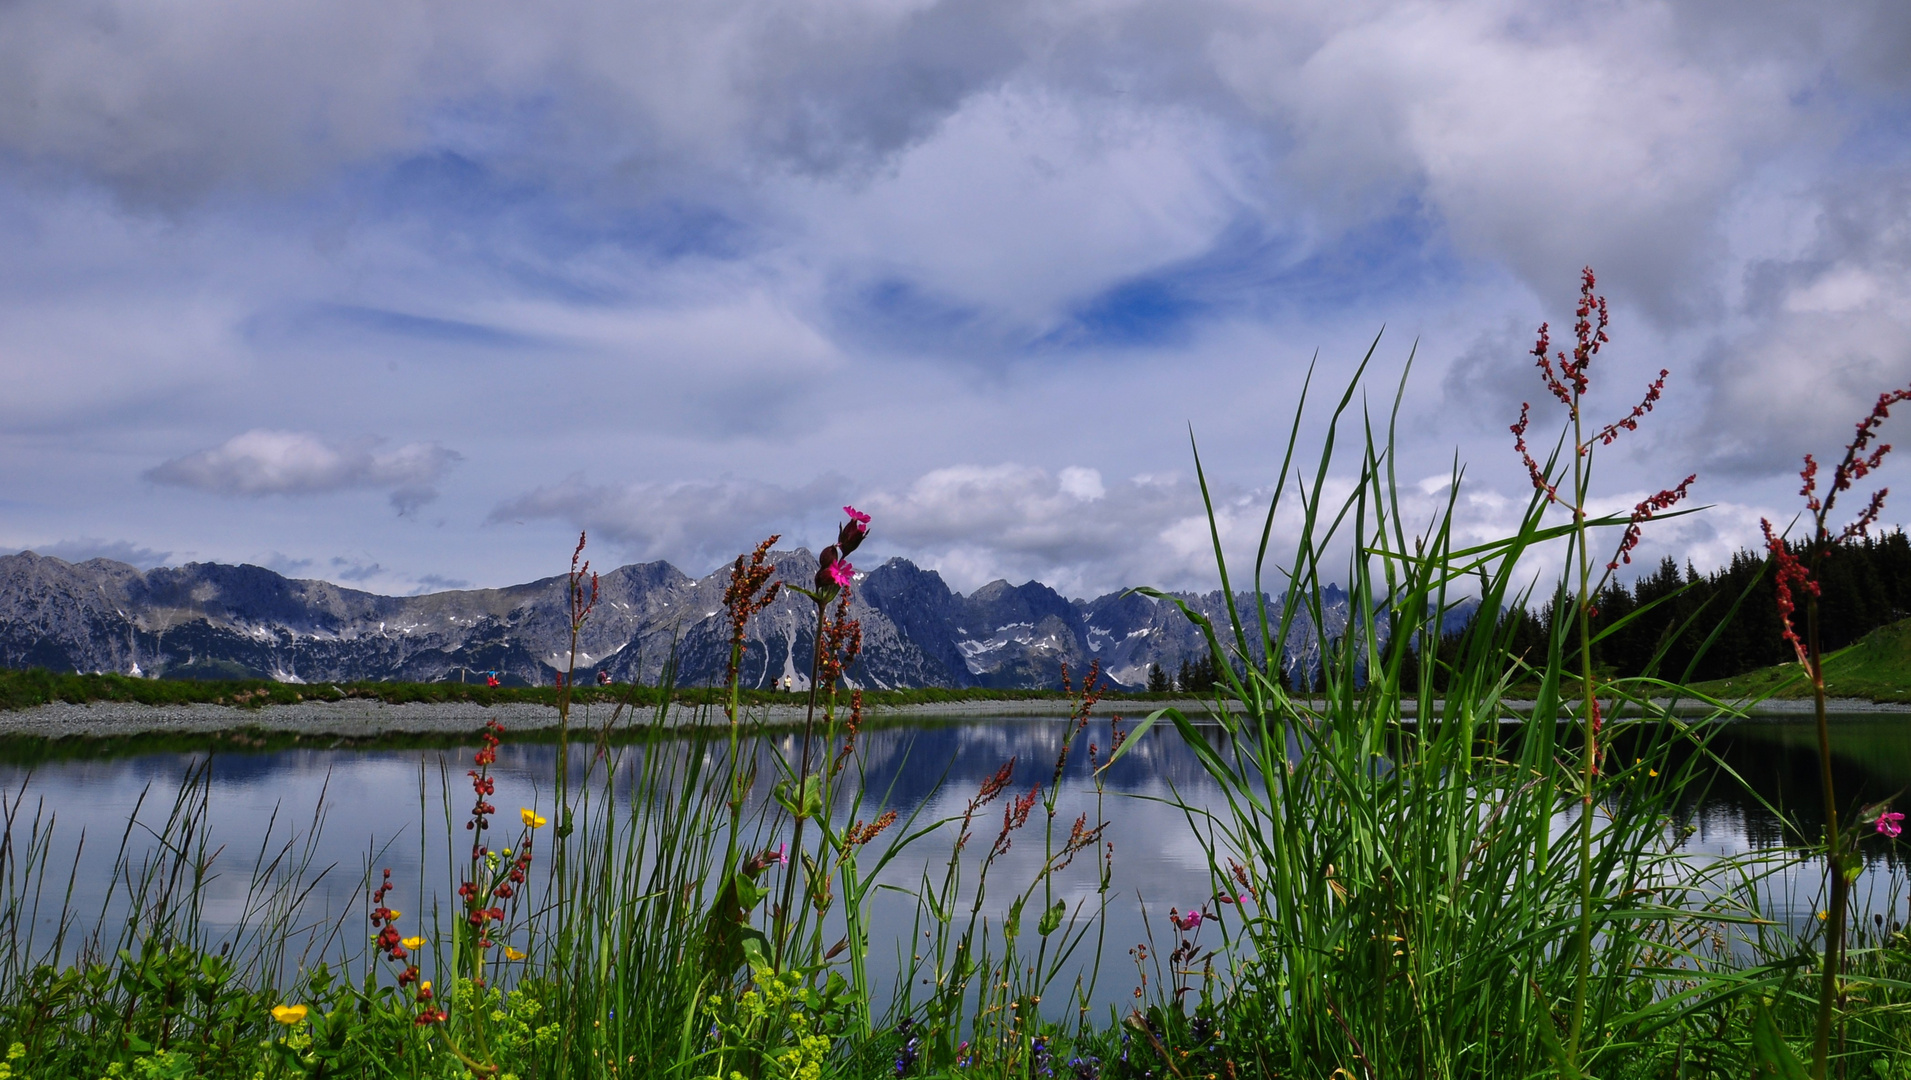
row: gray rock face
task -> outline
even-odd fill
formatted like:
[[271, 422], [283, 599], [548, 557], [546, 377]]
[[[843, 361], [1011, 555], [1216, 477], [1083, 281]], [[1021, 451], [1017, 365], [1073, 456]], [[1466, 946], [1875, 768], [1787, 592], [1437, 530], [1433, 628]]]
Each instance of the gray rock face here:
[[[513, 683], [547, 684], [573, 664], [567, 579], [559, 576], [507, 588], [389, 597], [281, 575], [261, 567], [197, 564], [146, 571], [100, 558], [77, 565], [25, 552], [0, 558], [0, 666], [156, 676], [188, 666], [233, 666], [284, 682], [477, 679], [494, 670]], [[966, 597], [950, 590], [937, 573], [894, 558], [858, 580], [850, 614], [861, 621], [863, 650], [847, 677], [865, 687], [1058, 688], [1064, 663], [1078, 678], [1097, 659], [1107, 677], [1125, 688], [1145, 687], [1151, 663], [1170, 671], [1206, 651], [1198, 630], [1172, 605], [1118, 592], [1091, 601], [1069, 600], [1041, 583], [992, 582]], [[597, 604], [577, 635], [575, 668], [587, 680], [603, 670], [619, 681], [656, 682], [674, 656], [680, 685], [717, 685], [726, 678], [730, 629], [722, 601], [730, 568], [694, 580], [663, 561], [625, 566], [600, 576]], [[807, 688], [818, 616], [812, 601], [787, 589], [749, 623], [740, 674], [746, 686]], [[807, 586], [818, 568], [814, 555], [802, 549], [772, 554], [777, 579]], [[1225, 628], [1224, 598], [1217, 592], [1181, 598]], [[1290, 658], [1304, 658], [1315, 638], [1303, 624], [1285, 644]], [[1327, 614], [1330, 636], [1344, 620], [1344, 597]]]

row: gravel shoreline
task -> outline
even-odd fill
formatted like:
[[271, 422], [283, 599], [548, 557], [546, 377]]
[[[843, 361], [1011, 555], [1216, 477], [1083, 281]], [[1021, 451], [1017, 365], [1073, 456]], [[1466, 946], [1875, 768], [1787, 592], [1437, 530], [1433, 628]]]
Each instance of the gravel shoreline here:
[[[523, 703], [484, 706], [468, 703], [416, 703], [392, 705], [373, 700], [350, 699], [339, 702], [312, 701], [252, 709], [210, 704], [153, 706], [133, 703], [99, 702], [82, 705], [59, 703], [0, 714], [0, 735], [52, 739], [72, 737], [111, 738], [144, 735], [220, 734], [248, 730], [319, 736], [370, 738], [389, 735], [467, 734], [494, 718], [515, 732], [555, 729], [558, 715], [554, 707]], [[1067, 716], [1067, 701], [1036, 700], [1028, 701], [984, 701], [867, 708], [865, 715], [872, 721], [930, 718]], [[1196, 715], [1206, 710], [1207, 702], [1187, 700], [1171, 702], [1104, 702], [1098, 713], [1137, 717], [1170, 704]], [[1830, 703], [1832, 713], [1873, 715], [1911, 714], [1910, 706], [1841, 698]], [[1811, 715], [1811, 701], [1765, 701], [1752, 711], [1753, 718], [1784, 719]], [[778, 705], [750, 709], [748, 716], [774, 726], [801, 724], [804, 716], [801, 705]], [[573, 727], [595, 726], [607, 718], [608, 706], [580, 707], [573, 711]], [[617, 723], [620, 730], [648, 726], [651, 714], [647, 709]]]
[[[249, 730], [303, 735], [368, 738], [390, 735], [467, 734], [495, 718], [512, 732], [555, 730], [559, 719], [555, 707], [536, 704], [410, 703], [393, 705], [374, 700], [350, 699], [338, 702], [311, 701], [251, 708], [211, 704], [159, 705], [100, 701], [83, 705], [57, 703], [0, 714], [0, 736], [112, 738], [140, 735], [219, 734]], [[872, 721], [929, 718], [1068, 716], [1069, 706], [1066, 701], [984, 701], [865, 708], [865, 717]], [[748, 708], [746, 718], [773, 726], [800, 725], [806, 710], [797, 704]], [[610, 705], [573, 707], [573, 729], [599, 726], [612, 714]], [[616, 730], [636, 730], [652, 723], [651, 709], [641, 709], [618, 720]], [[1204, 703], [1192, 700], [1172, 703], [1146, 702], [1147, 712], [1166, 703], [1197, 711]], [[693, 713], [687, 708], [672, 713], [686, 723]], [[1137, 708], [1126, 715], [1146, 715]]]

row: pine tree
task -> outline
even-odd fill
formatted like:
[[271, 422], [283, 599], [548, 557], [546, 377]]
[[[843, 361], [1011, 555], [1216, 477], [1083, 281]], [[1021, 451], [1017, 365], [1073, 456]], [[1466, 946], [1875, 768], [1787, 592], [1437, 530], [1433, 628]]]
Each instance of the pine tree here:
[[1147, 686], [1149, 693], [1164, 693], [1172, 690], [1171, 680], [1159, 663], [1150, 664]]

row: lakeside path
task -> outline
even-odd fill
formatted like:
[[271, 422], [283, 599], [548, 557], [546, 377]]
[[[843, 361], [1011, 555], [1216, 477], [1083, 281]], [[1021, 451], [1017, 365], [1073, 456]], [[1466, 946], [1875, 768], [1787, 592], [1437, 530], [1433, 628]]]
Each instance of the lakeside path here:
[[[350, 699], [339, 702], [313, 701], [251, 709], [215, 704], [166, 705], [102, 702], [81, 705], [58, 703], [0, 714], [0, 735], [48, 739], [207, 734], [253, 731], [360, 739], [392, 735], [457, 735], [471, 733], [493, 718], [515, 733], [555, 729], [558, 715], [554, 707], [536, 704], [413, 703], [392, 705], [373, 700]], [[966, 717], [1061, 717], [1069, 714], [1066, 700], [982, 701], [867, 708], [864, 715], [872, 724], [917, 719], [959, 720]], [[1115, 715], [1136, 721], [1158, 708], [1172, 705], [1197, 716], [1210, 705], [1193, 699], [1178, 701], [1104, 701], [1095, 712], [1100, 719]], [[755, 707], [747, 711], [748, 720], [778, 727], [801, 725], [804, 709], [794, 704]], [[1811, 701], [1771, 700], [1754, 707], [1753, 719], [1794, 719], [1811, 715]], [[1828, 703], [1832, 713], [1878, 715], [1911, 714], [1911, 706], [1878, 704], [1858, 699], [1839, 699]], [[610, 706], [598, 705], [573, 709], [572, 730], [598, 727], [610, 717]], [[652, 715], [647, 708], [617, 722], [616, 731], [632, 731], [649, 725]], [[1517, 710], [1528, 703], [1509, 701], [1505, 704]], [[678, 714], [687, 720], [692, 714], [687, 707]]]

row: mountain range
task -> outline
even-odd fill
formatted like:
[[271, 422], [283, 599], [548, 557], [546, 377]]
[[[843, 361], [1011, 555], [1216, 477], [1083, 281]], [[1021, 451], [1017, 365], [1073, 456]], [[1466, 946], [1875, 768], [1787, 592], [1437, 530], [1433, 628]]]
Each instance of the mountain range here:
[[[403, 597], [385, 596], [282, 575], [260, 566], [199, 563], [145, 570], [104, 558], [74, 563], [26, 552], [0, 557], [0, 666], [149, 676], [208, 674], [299, 682], [376, 680], [421, 681], [479, 679], [493, 671], [509, 684], [549, 684], [570, 666], [568, 579], [561, 575], [507, 588], [445, 591]], [[938, 574], [899, 558], [856, 576], [851, 614], [862, 622], [863, 653], [845, 675], [852, 684], [875, 688], [930, 687], [1057, 688], [1064, 663], [1079, 677], [1094, 659], [1117, 687], [1143, 688], [1154, 663], [1172, 673], [1185, 660], [1206, 654], [1198, 629], [1173, 605], [1123, 591], [1088, 600], [1066, 598], [1041, 582], [992, 582], [965, 596], [950, 589]], [[575, 664], [580, 677], [655, 683], [674, 654], [680, 685], [715, 684], [724, 678], [729, 630], [723, 602], [729, 567], [695, 579], [662, 561], [628, 565], [600, 575], [598, 602], [581, 630]], [[743, 680], [748, 687], [807, 686], [817, 616], [811, 600], [787, 590], [748, 624]], [[807, 584], [818, 570], [815, 555], [799, 549], [771, 553], [775, 579]], [[1176, 595], [1225, 626], [1225, 597], [1218, 592]], [[1331, 635], [1345, 622], [1346, 595], [1330, 588], [1324, 615]], [[1299, 625], [1285, 646], [1289, 657], [1307, 654], [1315, 638], [1309, 626]]]

